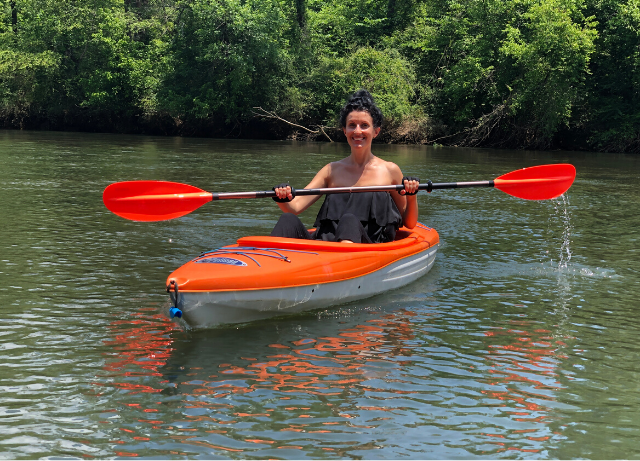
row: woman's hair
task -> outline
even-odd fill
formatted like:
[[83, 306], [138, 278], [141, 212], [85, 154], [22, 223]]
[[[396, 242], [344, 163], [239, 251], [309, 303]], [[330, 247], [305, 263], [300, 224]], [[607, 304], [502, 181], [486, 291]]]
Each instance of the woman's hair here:
[[376, 105], [371, 94], [367, 90], [361, 89], [350, 96], [347, 102], [340, 112], [340, 124], [345, 129], [347, 116], [354, 111], [363, 111], [369, 113], [373, 120], [373, 125], [375, 129], [382, 125], [383, 115], [380, 109]]

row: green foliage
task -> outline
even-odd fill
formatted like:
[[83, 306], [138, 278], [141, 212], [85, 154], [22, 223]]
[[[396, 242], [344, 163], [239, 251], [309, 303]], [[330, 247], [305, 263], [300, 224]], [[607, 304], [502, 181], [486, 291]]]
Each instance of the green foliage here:
[[513, 72], [511, 80], [505, 83], [511, 90], [510, 106], [512, 113], [517, 115], [533, 128], [534, 134], [546, 141], [554, 135], [560, 125], [568, 123], [580, 93], [584, 91], [584, 84], [590, 58], [593, 53], [596, 34], [593, 18], [585, 18], [579, 11], [579, 5], [570, 0], [547, 0], [543, 2], [535, 3], [520, 17], [525, 24], [509, 23], [505, 29], [506, 37], [500, 48], [500, 52], [504, 57], [505, 61], [513, 66]]
[[[75, 110], [102, 114], [129, 115], [153, 108], [156, 88], [159, 82], [157, 76], [166, 44], [151, 38], [146, 43], [136, 39], [141, 31], [154, 28], [148, 23], [140, 22], [135, 16], [126, 12], [122, 1], [112, 0], [17, 0], [17, 24], [15, 28], [5, 27], [0, 36], [0, 54], [3, 58], [0, 67], [0, 80], [3, 90], [4, 113], [19, 111], [24, 114], [27, 107], [52, 116]], [[8, 24], [9, 11], [5, 10], [4, 24]]]
[[183, 113], [196, 118], [222, 116], [228, 121], [239, 118], [255, 106], [273, 107], [287, 91], [291, 77], [291, 57], [288, 51], [287, 31], [291, 26], [287, 12], [277, 0], [196, 0], [186, 5], [179, 23], [179, 30], [171, 49], [171, 70], [164, 81], [166, 85], [161, 93], [162, 103], [172, 112]]
[[363, 46], [371, 46], [376, 44], [386, 27], [386, 0], [366, 0], [355, 2], [328, 2], [320, 0], [311, 0], [309, 4], [310, 13], [309, 24], [314, 45], [324, 48], [331, 54], [340, 55]]
[[72, 126], [79, 120], [89, 129], [115, 129], [137, 120], [169, 120], [174, 126], [218, 123], [222, 128], [250, 122], [254, 106], [273, 111], [295, 123], [311, 125], [335, 124], [338, 112], [347, 95], [361, 87], [370, 90], [394, 127], [413, 127], [397, 138], [460, 144], [543, 148], [569, 140], [571, 147], [640, 152], [640, 0], [365, 0], [358, 2], [319, 0], [0, 0], [0, 116], [6, 124], [29, 126], [29, 120], [61, 120], [58, 127]]
[[588, 135], [591, 146], [603, 150], [639, 152], [640, 146], [640, 0], [619, 1], [603, 0], [591, 2], [587, 10], [599, 18], [597, 48], [591, 67], [591, 74], [588, 79], [587, 94], [588, 105], [582, 114], [584, 128]]
[[394, 49], [377, 50], [369, 47], [363, 47], [344, 57], [323, 57], [311, 76], [309, 86], [311, 93], [318, 96], [314, 99], [314, 111], [328, 124], [337, 124], [340, 109], [347, 97], [357, 89], [364, 88], [371, 92], [386, 118], [400, 120], [412, 114], [416, 110], [412, 103], [415, 96], [416, 78], [411, 64]]
[[593, 52], [595, 34], [593, 21], [583, 16], [575, 0], [488, 0], [481, 2], [470, 0], [436, 0], [422, 7], [421, 13], [412, 26], [393, 37], [404, 52], [418, 54], [417, 63], [423, 86], [432, 90], [427, 96], [430, 111], [445, 123], [466, 134], [468, 143], [482, 143], [497, 137], [497, 141], [520, 145], [541, 146], [548, 144], [561, 125], [568, 123], [586, 77], [590, 57]]
[[59, 62], [54, 54], [50, 52], [34, 53], [19, 52], [8, 50], [0, 50], [0, 111], [7, 116], [19, 118], [33, 112], [39, 112], [42, 108], [40, 102], [46, 100], [50, 89], [50, 83], [55, 77], [59, 70]]

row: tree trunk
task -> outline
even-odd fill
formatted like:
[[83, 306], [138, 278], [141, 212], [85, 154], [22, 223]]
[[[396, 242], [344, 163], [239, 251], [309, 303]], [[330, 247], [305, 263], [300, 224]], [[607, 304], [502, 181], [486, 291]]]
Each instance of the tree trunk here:
[[294, 0], [295, 2], [295, 6], [297, 15], [297, 19], [299, 26], [301, 30], [304, 30], [306, 26], [306, 5], [305, 0]]
[[388, 0], [387, 9], [387, 19], [388, 23], [387, 27], [389, 32], [393, 31], [395, 27], [396, 17], [396, 0]]
[[17, 12], [16, 1], [15, 0], [11, 0], [10, 2], [11, 16], [11, 20], [12, 28], [14, 32], [17, 32], [17, 27], [18, 17]]

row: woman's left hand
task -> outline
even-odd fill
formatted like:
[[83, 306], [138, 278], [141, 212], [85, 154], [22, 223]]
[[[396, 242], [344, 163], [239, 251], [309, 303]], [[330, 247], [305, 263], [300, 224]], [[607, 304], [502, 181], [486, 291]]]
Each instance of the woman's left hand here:
[[409, 196], [416, 195], [419, 190], [418, 188], [420, 184], [419, 178], [415, 177], [410, 177], [404, 176], [401, 183], [405, 186], [404, 190], [400, 191], [400, 194]]

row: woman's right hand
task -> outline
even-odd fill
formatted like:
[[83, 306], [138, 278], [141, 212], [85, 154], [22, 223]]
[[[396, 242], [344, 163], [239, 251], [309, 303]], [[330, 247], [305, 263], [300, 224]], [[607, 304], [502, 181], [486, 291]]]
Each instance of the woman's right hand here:
[[277, 195], [272, 199], [278, 203], [285, 203], [289, 202], [295, 198], [295, 189], [287, 183], [283, 183], [271, 188]]
[[[272, 190], [277, 194], [273, 198], [278, 204], [279, 208], [284, 212], [292, 213], [298, 215], [309, 207], [319, 199], [321, 195], [303, 195], [296, 197], [296, 190], [287, 183], [276, 185]], [[330, 175], [330, 165], [325, 165], [316, 175], [313, 179], [305, 188], [310, 189], [328, 187], [327, 179]]]

